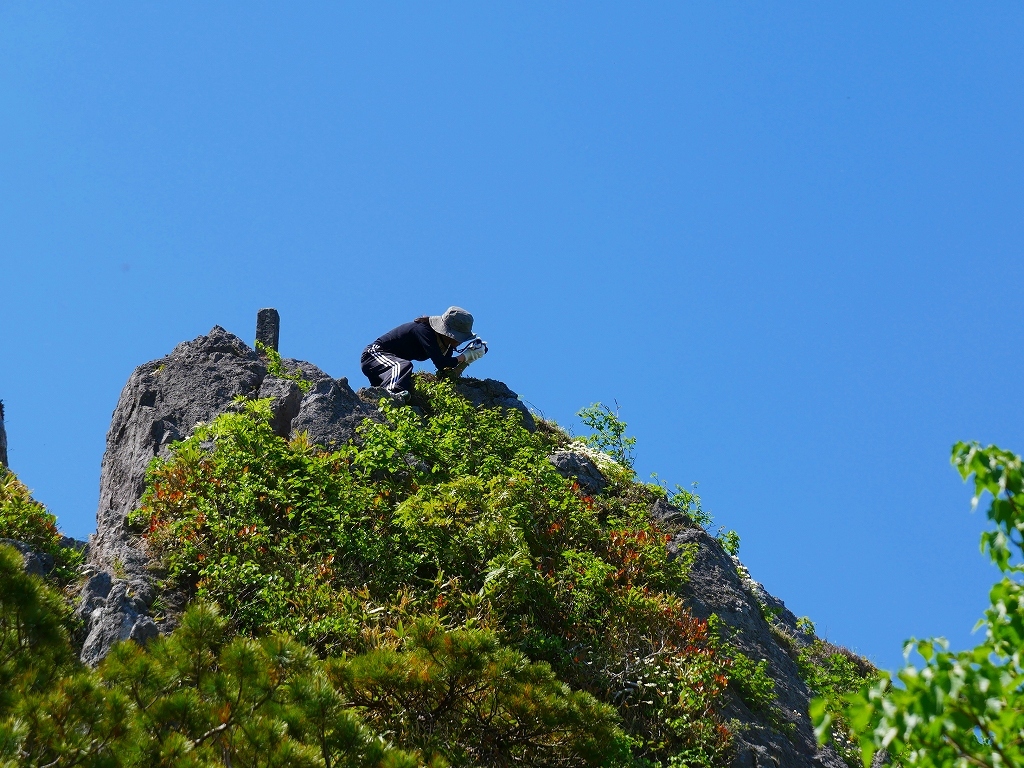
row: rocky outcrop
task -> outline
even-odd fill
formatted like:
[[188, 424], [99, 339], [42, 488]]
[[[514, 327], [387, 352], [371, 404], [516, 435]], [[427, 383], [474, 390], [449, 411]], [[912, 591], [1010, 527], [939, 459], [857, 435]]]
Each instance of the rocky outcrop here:
[[[81, 658], [90, 665], [100, 661], [115, 641], [132, 639], [145, 644], [166, 626], [152, 615], [155, 593], [144, 543], [127, 527], [126, 516], [137, 506], [145, 488], [145, 469], [154, 456], [168, 456], [171, 443], [189, 436], [196, 426], [234, 407], [235, 396], [270, 398], [274, 432], [286, 438], [305, 431], [313, 443], [332, 448], [358, 438], [357, 427], [367, 419], [381, 419], [377, 404], [387, 394], [374, 388], [354, 392], [345, 378], [334, 379], [313, 364], [296, 360], [283, 360], [286, 370], [301, 373], [307, 388], [292, 379], [270, 374], [266, 360], [234, 335], [217, 326], [206, 335], [179, 345], [167, 357], [139, 366], [129, 378], [113, 415], [102, 467], [97, 527], [77, 608], [87, 630]], [[752, 659], [764, 659], [776, 687], [776, 715], [751, 711], [738, 696], [731, 699], [726, 716], [739, 722], [734, 768], [843, 768], [844, 764], [830, 748], [818, 750], [807, 714], [809, 691], [801, 680], [792, 653], [814, 641], [814, 634], [724, 551], [718, 542], [667, 500], [658, 499], [648, 512], [672, 537], [668, 545], [672, 557], [690, 551], [694, 561], [684, 596], [694, 614], [707, 620], [713, 613], [721, 619], [734, 644]], [[455, 379], [456, 390], [476, 406], [517, 411], [526, 429], [537, 429], [534, 418], [512, 390], [495, 380]], [[574, 478], [586, 496], [603, 493], [610, 483], [593, 457], [571, 446], [548, 457], [563, 476]], [[263, 329], [268, 341], [276, 341], [276, 329]], [[34, 562], [33, 568], [46, 569], [46, 562]]]
[[[290, 375], [298, 371], [309, 385], [305, 393], [296, 380], [270, 374], [266, 360], [235, 335], [216, 325], [208, 334], [178, 345], [168, 356], [139, 366], [130, 376], [112, 416], [101, 472], [97, 530], [90, 544], [88, 580], [80, 592], [78, 610], [87, 630], [81, 660], [96, 665], [115, 641], [131, 638], [146, 640], [166, 625], [149, 614], [154, 596], [149, 558], [143, 542], [127, 525], [127, 515], [137, 507], [144, 491], [146, 467], [155, 456], [168, 457], [171, 443], [187, 438], [199, 423], [208, 422], [233, 407], [236, 396], [270, 398], [274, 433], [286, 438], [305, 431], [312, 443], [329, 448], [338, 447], [357, 437], [357, 427], [367, 419], [381, 419], [377, 405], [383, 393], [372, 389], [353, 391], [346, 378], [334, 379], [310, 362], [288, 359], [281, 361]], [[522, 414], [524, 426], [535, 428], [533, 418], [514, 392], [497, 380], [456, 380], [456, 389], [477, 406], [513, 409]], [[279, 335], [278, 318], [272, 310], [261, 310], [260, 332], [274, 349]]]
[[138, 506], [145, 487], [145, 471], [154, 456], [168, 456], [171, 443], [189, 437], [195, 426], [231, 409], [236, 396], [271, 398], [275, 433], [287, 437], [307, 430], [312, 442], [326, 446], [342, 445], [354, 436], [356, 428], [365, 418], [379, 417], [375, 408], [359, 398], [344, 379], [333, 379], [315, 366], [301, 361], [284, 360], [286, 369], [300, 370], [313, 387], [305, 394], [295, 381], [269, 375], [266, 361], [238, 337], [217, 326], [206, 335], [178, 345], [168, 356], [139, 366], [129, 378], [113, 414], [101, 470], [97, 529], [88, 552], [92, 575], [80, 593], [79, 610], [87, 631], [81, 659], [95, 665], [116, 641], [131, 637], [145, 641], [160, 627], [149, 613], [153, 597], [150, 562], [142, 541], [127, 528], [127, 515]]
[[0, 465], [6, 467], [8, 466], [7, 443], [7, 438], [4, 421], [4, 406], [2, 401], [0, 401]]
[[256, 396], [267, 371], [259, 356], [237, 337], [218, 326], [207, 335], [179, 345], [167, 357], [139, 366], [129, 378], [113, 414], [101, 468], [100, 495], [97, 513], [97, 529], [89, 557], [98, 567], [144, 577], [148, 558], [127, 532], [127, 514], [136, 507], [145, 487], [145, 470], [155, 455], [167, 455], [168, 445], [188, 436], [197, 423], [210, 420], [227, 409], [236, 395]]
[[696, 616], [707, 620], [713, 613], [721, 619], [735, 646], [753, 660], [767, 660], [767, 670], [775, 684], [777, 715], [784, 722], [772, 724], [768, 713], [751, 711], [737, 696], [733, 697], [724, 716], [737, 719], [741, 726], [736, 736], [736, 753], [733, 768], [757, 768], [803, 766], [818, 768], [845, 768], [845, 762], [829, 747], [819, 750], [808, 714], [810, 692], [801, 679], [795, 662], [778, 638], [764, 614], [773, 616], [807, 643], [814, 639], [798, 628], [796, 619], [784, 604], [738, 570], [736, 561], [724, 551], [718, 541], [698, 527], [683, 530], [674, 535], [669, 544], [670, 553], [677, 555], [685, 550], [692, 551], [694, 559], [685, 596], [689, 606]]

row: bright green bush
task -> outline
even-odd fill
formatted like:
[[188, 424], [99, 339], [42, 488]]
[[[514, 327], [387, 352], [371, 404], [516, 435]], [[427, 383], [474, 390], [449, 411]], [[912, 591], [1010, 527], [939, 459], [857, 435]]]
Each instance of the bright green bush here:
[[[705, 624], [691, 616], [677, 596], [685, 582], [691, 553], [670, 560], [665, 545], [668, 535], [649, 521], [647, 510], [656, 493], [640, 483], [618, 483], [601, 497], [587, 497], [557, 472], [546, 457], [569, 438], [556, 429], [524, 430], [518, 414], [475, 409], [446, 382], [417, 379], [417, 400], [425, 414], [383, 402], [384, 423], [366, 422], [356, 444], [325, 454], [300, 437], [288, 442], [273, 435], [267, 402], [249, 402], [237, 413], [223, 415], [174, 448], [171, 459], [153, 463], [142, 507], [132, 518], [166, 565], [168, 582], [218, 604], [234, 629], [253, 635], [286, 630], [325, 654], [397, 652], [407, 642], [404, 628], [429, 624], [453, 633], [484, 631], [497, 643], [495, 654], [518, 653], [550, 667], [548, 687], [561, 683], [615, 707], [631, 739], [635, 758], [665, 761], [675, 756], [695, 766], [721, 764], [729, 748], [729, 734], [718, 713], [731, 674], [743, 674]], [[472, 739], [445, 756], [450, 760], [475, 759], [487, 749]], [[387, 729], [405, 728], [390, 720]]]
[[268, 373], [273, 376], [294, 381], [304, 393], [312, 389], [313, 383], [305, 378], [301, 370], [288, 371], [285, 367], [278, 351], [257, 340], [255, 344], [257, 350], [266, 360]]
[[594, 430], [590, 436], [583, 438], [584, 442], [604, 452], [620, 465], [632, 469], [635, 458], [636, 437], [624, 435], [628, 424], [620, 419], [618, 404], [614, 411], [602, 403], [594, 403], [578, 411], [577, 415], [585, 425]]
[[75, 578], [77, 566], [85, 560], [79, 551], [61, 546], [62, 537], [56, 525], [56, 518], [40, 503], [33, 499], [29, 490], [10, 470], [0, 464], [0, 537], [22, 541], [39, 551], [52, 555], [55, 565], [52, 575], [61, 585]]
[[[986, 630], [985, 640], [974, 649], [951, 653], [944, 639], [910, 640], [905, 647], [906, 654], [916, 651], [924, 661], [920, 667], [909, 664], [898, 672], [899, 687], [886, 675], [848, 696], [842, 714], [849, 726], [849, 738], [859, 743], [865, 767], [869, 765], [876, 750], [886, 750], [896, 764], [938, 768], [977, 766], [1000, 768], [1024, 765], [1024, 565], [1024, 474], [1020, 457], [997, 447], [960, 443], [953, 447], [952, 462], [965, 480], [974, 477], [974, 506], [987, 491], [992, 500], [986, 514], [995, 528], [982, 533], [982, 549], [1005, 575], [990, 591], [991, 605], [978, 625]], [[826, 738], [837, 720], [827, 700], [817, 700], [811, 710], [820, 738]]]

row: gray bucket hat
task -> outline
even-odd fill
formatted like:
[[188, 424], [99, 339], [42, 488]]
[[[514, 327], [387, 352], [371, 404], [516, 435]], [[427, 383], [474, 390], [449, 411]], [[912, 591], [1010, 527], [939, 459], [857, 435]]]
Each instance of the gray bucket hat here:
[[457, 343], [461, 344], [475, 337], [472, 330], [473, 324], [473, 316], [465, 310], [456, 306], [451, 306], [440, 316], [429, 316], [429, 323], [431, 328], [440, 334], [455, 339]]

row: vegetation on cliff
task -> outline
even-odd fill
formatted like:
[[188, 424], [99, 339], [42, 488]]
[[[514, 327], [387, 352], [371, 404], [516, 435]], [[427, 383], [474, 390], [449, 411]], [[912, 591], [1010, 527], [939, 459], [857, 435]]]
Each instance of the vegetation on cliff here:
[[75, 578], [77, 567], [85, 560], [79, 551], [62, 545], [63, 537], [58, 530], [56, 517], [47, 511], [44, 505], [33, 499], [29, 490], [9, 469], [0, 464], [0, 537], [17, 540], [28, 545], [38, 552], [46, 553], [54, 559], [53, 578], [63, 586]]
[[[735, 665], [707, 625], [689, 614], [679, 596], [689, 567], [686, 555], [670, 558], [665, 546], [669, 534], [650, 520], [647, 509], [662, 491], [633, 482], [631, 469], [618, 464], [613, 487], [598, 497], [585, 496], [546, 459], [569, 438], [558, 429], [524, 430], [519, 414], [476, 409], [455, 394], [450, 383], [418, 381], [420, 410], [383, 404], [384, 423], [365, 423], [358, 444], [325, 454], [298, 437], [288, 443], [272, 434], [268, 404], [255, 400], [201, 428], [166, 461], [153, 464], [149, 489], [134, 519], [167, 565], [167, 582], [220, 605], [233, 628], [248, 634], [285, 630], [326, 654], [364, 653], [397, 647], [406, 627], [424, 619], [448, 631], [485, 630], [502, 646], [549, 666], [558, 679], [616, 709], [638, 759], [685, 759], [688, 764], [715, 764], [728, 750], [729, 733], [717, 711]], [[742, 667], [763, 678], [764, 672], [752, 664]]]
[[[364, 423], [357, 443], [326, 453], [300, 436], [288, 442], [274, 435], [268, 401], [245, 401], [174, 446], [170, 459], [151, 465], [147, 492], [132, 521], [162, 564], [163, 590], [184, 592], [194, 601], [175, 632], [144, 647], [120, 644], [95, 672], [75, 663], [63, 624], [32, 626], [10, 602], [2, 602], [5, 658], [19, 694], [0, 703], [0, 753], [14, 765], [191, 765], [716, 766], [729, 761], [731, 732], [723, 712], [730, 697], [739, 696], [751, 710], [771, 712], [774, 686], [763, 664], [742, 655], [715, 627], [691, 615], [682, 600], [692, 553], [667, 551], [672, 526], [653, 521], [648, 510], [665, 490], [635, 481], [621, 423], [608, 410], [587, 415], [597, 433], [589, 442], [614, 457], [601, 460], [611, 486], [592, 497], [560, 474], [546, 457], [571, 439], [551, 424], [529, 433], [516, 413], [474, 408], [446, 382], [421, 379], [414, 408], [381, 404], [384, 421]], [[57, 607], [40, 581], [19, 573], [9, 552], [0, 559], [0, 578], [44, 613]], [[683, 493], [688, 510], [699, 509], [699, 499]]]

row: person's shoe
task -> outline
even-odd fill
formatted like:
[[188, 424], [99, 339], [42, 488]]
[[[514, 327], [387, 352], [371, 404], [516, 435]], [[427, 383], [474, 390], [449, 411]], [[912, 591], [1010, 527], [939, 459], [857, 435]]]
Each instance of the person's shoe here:
[[410, 392], [406, 390], [399, 390], [391, 393], [392, 400], [401, 405], [407, 404], [411, 396]]

